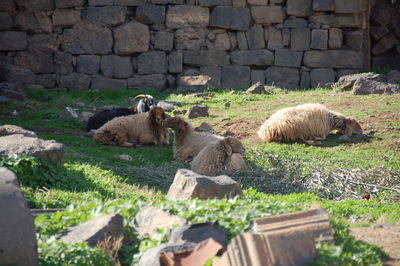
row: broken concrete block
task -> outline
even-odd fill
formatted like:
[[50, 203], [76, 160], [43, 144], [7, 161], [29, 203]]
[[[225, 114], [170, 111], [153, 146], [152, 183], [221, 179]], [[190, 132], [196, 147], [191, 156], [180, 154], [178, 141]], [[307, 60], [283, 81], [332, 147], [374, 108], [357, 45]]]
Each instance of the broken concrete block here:
[[182, 225], [186, 223], [186, 220], [177, 216], [163, 211], [157, 208], [150, 206], [148, 206], [141, 209], [139, 213], [135, 217], [136, 222], [138, 227], [134, 228], [138, 231], [140, 237], [147, 235], [153, 235], [156, 231], [157, 228], [163, 228], [167, 229], [171, 228], [175, 225]]
[[196, 198], [203, 199], [210, 199], [215, 198], [220, 199], [226, 197], [233, 197], [237, 195], [241, 195], [242, 191], [239, 183], [235, 181], [228, 176], [224, 175], [213, 177], [206, 176], [197, 174], [191, 170], [185, 169], [178, 169], [174, 179], [173, 183], [170, 188], [168, 193], [167, 198], [172, 199], [180, 199], [180, 200]]
[[110, 214], [102, 217], [90, 220], [86, 222], [73, 227], [68, 228], [64, 235], [59, 240], [65, 243], [79, 243], [84, 241], [90, 246], [95, 246], [107, 237], [111, 237], [117, 239], [123, 237], [124, 233], [123, 224], [123, 217], [119, 214]]
[[33, 218], [26, 201], [20, 188], [18, 182], [18, 177], [12, 172], [6, 168], [0, 166], [0, 208], [1, 212], [0, 219], [0, 265], [38, 265], [38, 259], [36, 233]]
[[166, 266], [182, 265], [183, 266], [187, 265], [188, 266], [201, 266], [205, 265], [206, 261], [211, 258], [215, 256], [223, 247], [220, 243], [216, 242], [212, 237], [208, 239], [204, 240], [197, 244], [194, 248], [186, 250], [182, 250], [177, 252], [161, 252], [160, 257], [161, 265]]
[[332, 229], [329, 220], [329, 214], [323, 209], [316, 209], [312, 210], [302, 211], [260, 218], [254, 220], [254, 232], [261, 233], [270, 236], [291, 237], [299, 233], [308, 235], [316, 241], [320, 239], [327, 242], [332, 242], [333, 240]]

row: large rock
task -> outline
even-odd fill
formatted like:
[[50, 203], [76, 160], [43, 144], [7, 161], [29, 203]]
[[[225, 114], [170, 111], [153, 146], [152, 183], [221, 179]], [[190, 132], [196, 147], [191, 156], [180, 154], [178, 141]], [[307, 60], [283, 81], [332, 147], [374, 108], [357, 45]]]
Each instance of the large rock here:
[[183, 55], [182, 51], [172, 51], [169, 55], [168, 60], [169, 58], [169, 66], [168, 66], [170, 74], [171, 73], [181, 73], [183, 69]]
[[254, 6], [252, 7], [251, 8], [251, 14], [254, 21], [258, 24], [263, 24], [282, 23], [283, 21], [283, 14], [282, 7], [280, 6]]
[[163, 211], [157, 208], [150, 206], [148, 206], [141, 209], [137, 215], [135, 216], [135, 220], [137, 225], [135, 228], [141, 238], [146, 235], [150, 235], [150, 236], [155, 234], [157, 228], [165, 229], [169, 229], [177, 225], [180, 226], [185, 224], [186, 220], [177, 216]]
[[263, 29], [262, 25], [254, 24], [246, 33], [246, 37], [248, 42], [248, 46], [250, 50], [260, 49], [264, 49], [265, 47], [264, 29]]
[[7, 13], [3, 12], [0, 12], [0, 30], [4, 30], [9, 29], [13, 27], [13, 20], [11, 16]]
[[0, 126], [0, 137], [5, 136], [16, 134], [20, 134], [27, 137], [37, 137], [36, 133], [32, 131], [30, 131], [14, 125], [2, 125], [4, 126]]
[[188, 65], [199, 66], [206, 66], [221, 65], [219, 66], [225, 65], [229, 65], [229, 56], [227, 52], [225, 51], [217, 51], [219, 50], [211, 51], [205, 50], [201, 50], [199, 51], [183, 51], [183, 62]]
[[250, 11], [246, 8], [237, 8], [225, 6], [218, 6], [213, 9], [210, 16], [210, 26], [213, 27], [245, 31], [249, 29], [250, 23]]
[[114, 42], [114, 53], [121, 55], [128, 55], [136, 53], [144, 52], [148, 51], [150, 42], [150, 34], [149, 30], [147, 26], [143, 24], [138, 22], [133, 21], [117, 27], [113, 29], [114, 37], [115, 41]]
[[138, 64], [138, 73], [141, 74], [163, 74], [168, 72], [168, 64], [167, 60], [166, 53], [162, 51], [151, 51], [149, 52], [143, 53], [139, 55], [137, 60]]
[[220, 87], [221, 83], [221, 67], [219, 66], [205, 66], [200, 68], [200, 75], [204, 75], [209, 77], [211, 78], [208, 82], [209, 85], [216, 88]]
[[274, 65], [276, 66], [289, 67], [294, 67], [299, 68], [301, 65], [302, 60], [303, 56], [303, 52], [297, 52], [287, 49], [280, 49], [275, 51], [275, 60]]
[[345, 75], [340, 77], [338, 81], [334, 84], [333, 83], [333, 88], [337, 90], [351, 90], [354, 84], [359, 78], [363, 78], [378, 81], [382, 81], [384, 77], [380, 74], [371, 72], [367, 72], [365, 73], [361, 73]]
[[11, 83], [0, 83], [0, 95], [6, 97], [11, 100], [22, 101], [26, 100], [26, 91], [25, 93], [26, 88], [26, 84], [23, 82], [15, 82]]
[[100, 66], [101, 71], [103, 75], [107, 77], [122, 78], [128, 78], [132, 76], [133, 74], [133, 67], [130, 59], [131, 58], [126, 56], [124, 57], [113, 55], [104, 55], [106, 56], [102, 56]]
[[243, 51], [235, 51], [231, 53], [231, 60], [232, 64], [238, 65], [257, 66], [268, 66], [273, 65], [274, 61], [274, 53], [268, 50], [245, 50]]
[[329, 68], [316, 68], [311, 70], [311, 88], [322, 87], [328, 87], [333, 83], [335, 82], [335, 72], [333, 69]]
[[358, 69], [362, 67], [363, 60], [361, 52], [352, 51], [344, 50], [328, 50], [326, 51], [306, 51], [303, 60], [303, 64], [308, 67], [315, 68], [354, 68]]
[[340, 28], [360, 28], [362, 25], [362, 20], [360, 14], [323, 14], [325, 15], [315, 14], [317, 15], [313, 15], [309, 16], [309, 20], [315, 24], [324, 25], [331, 27]]
[[16, 0], [16, 4], [23, 10], [53, 10], [55, 7], [54, 0]]
[[83, 74], [75, 72], [66, 75], [62, 75], [60, 78], [59, 86], [62, 88], [67, 88], [73, 90], [85, 90], [89, 89], [90, 81], [90, 77], [84, 74]]
[[14, 21], [15, 26], [20, 30], [29, 33], [37, 33], [41, 31], [41, 29], [38, 23], [38, 21], [33, 12], [21, 12], [16, 14]]
[[310, 40], [311, 34], [310, 29], [306, 28], [297, 28], [291, 30], [291, 49], [294, 51], [306, 51], [310, 50]]
[[52, 140], [44, 140], [34, 137], [27, 137], [21, 134], [14, 134], [12, 135], [0, 137], [0, 141], [2, 144], [0, 147], [0, 157], [4, 156], [11, 157], [15, 155], [25, 155], [34, 156], [44, 160], [52, 161], [57, 163], [62, 167], [64, 160], [64, 148], [63, 144], [56, 142]]
[[379, 42], [375, 44], [371, 51], [375, 56], [380, 55], [391, 49], [396, 46], [397, 43], [399, 42], [395, 35], [391, 33], [383, 37]]
[[27, 38], [28, 46], [28, 50], [42, 50], [50, 52], [51, 51], [57, 51], [59, 46], [61, 42], [59, 37], [57, 35], [53, 34], [36, 34], [32, 35], [28, 35]]
[[272, 66], [274, 67], [270, 67], [265, 71], [266, 79], [266, 84], [269, 85], [273, 85], [277, 87], [280, 87], [290, 89], [298, 88], [300, 78], [298, 69], [289, 68], [285, 67], [278, 67]]
[[352, 49], [357, 51], [361, 51], [363, 46], [364, 36], [364, 35], [363, 31], [359, 30], [357, 31], [351, 31], [346, 33], [345, 36], [345, 41], [346, 45]]
[[56, 84], [56, 74], [40, 74], [36, 76], [36, 80], [35, 82], [37, 85], [41, 85], [47, 88], [54, 88]]
[[60, 241], [68, 244], [75, 243], [79, 243], [84, 241], [90, 246], [96, 246], [100, 242], [104, 240], [108, 237], [115, 239], [120, 238], [124, 236], [123, 219], [120, 214], [110, 214], [102, 217], [90, 220], [86, 222], [73, 227], [68, 228], [61, 237]]
[[103, 28], [93, 24], [81, 24], [77, 26], [73, 29], [65, 29], [63, 33], [63, 38], [62, 49], [66, 52], [73, 54], [105, 54], [110, 53], [112, 48], [113, 42], [113, 37], [111, 32], [109, 29]]
[[0, 11], [11, 12], [15, 11], [16, 7], [14, 0], [2, 0], [4, 1], [0, 1]]
[[351, 1], [343, 0], [335, 0], [335, 13], [347, 13], [345, 14], [352, 13], [360, 13], [363, 9], [363, 0], [355, 0]]
[[205, 75], [201, 75], [189, 76], [183, 75], [178, 78], [178, 91], [201, 91], [207, 88], [209, 80], [212, 78], [210, 77]]
[[307, 28], [307, 22], [306, 20], [302, 18], [298, 18], [293, 16], [291, 16], [284, 20], [283, 27], [286, 28], [292, 29], [295, 28]]
[[33, 218], [26, 201], [20, 188], [18, 182], [18, 177], [12, 172], [6, 168], [0, 166], [0, 209], [2, 213], [0, 216], [0, 248], [1, 252], [0, 261], [0, 265], [38, 265], [38, 258], [36, 234]]
[[166, 7], [162, 6], [149, 5], [145, 5], [143, 6], [139, 6], [136, 10], [136, 19], [140, 22], [144, 23], [145, 24], [156, 24], [163, 25], [165, 20]]
[[343, 41], [343, 37], [342, 30], [338, 28], [332, 28], [330, 29], [329, 30], [329, 39], [328, 43], [329, 49], [338, 49], [342, 47]]
[[248, 88], [250, 84], [250, 67], [244, 66], [240, 66], [231, 65], [227, 66], [223, 66], [221, 70], [221, 86], [224, 88]]
[[328, 47], [328, 30], [324, 29], [313, 29], [311, 33], [311, 41], [310, 48], [320, 50], [326, 50]]
[[312, 9], [313, 0], [288, 0], [287, 3], [287, 14], [290, 15], [300, 17], [305, 17], [311, 14], [313, 10]]
[[241, 195], [242, 193], [239, 183], [233, 180], [229, 177], [224, 175], [215, 177], [211, 177], [199, 175], [190, 170], [184, 169], [179, 169], [176, 174], [173, 183], [170, 188], [167, 197], [170, 199], [178, 199], [182, 200], [194, 198], [205, 199], [209, 199], [216, 198], [220, 199], [226, 197], [233, 197], [237, 195]]
[[139, 89], [152, 88], [160, 90], [164, 89], [166, 85], [167, 79], [166, 81], [166, 76], [162, 74], [153, 74], [151, 75], [147, 75], [143, 76], [137, 75], [132, 78], [128, 79], [128, 88], [133, 89]]
[[125, 6], [114, 6], [94, 7], [91, 6], [87, 8], [86, 19], [97, 25], [102, 26], [116, 26], [121, 24], [125, 22], [125, 16], [127, 9]]
[[53, 24], [54, 26], [67, 27], [72, 26], [78, 23], [81, 19], [81, 14], [80, 10], [68, 9], [56, 9], [53, 14], [52, 16]]
[[31, 70], [17, 66], [9, 64], [4, 64], [0, 63], [0, 78], [3, 80], [10, 82], [24, 82], [28, 84], [34, 84], [35, 82], [35, 75]]
[[210, 19], [209, 10], [210, 9], [197, 6], [183, 5], [178, 5], [174, 6], [170, 6], [168, 9], [166, 19], [166, 25], [168, 28], [175, 29], [186, 27], [207, 27]]
[[57, 8], [70, 8], [75, 7], [82, 6], [84, 5], [86, 1], [84, 0], [56, 0], [55, 3]]
[[76, 58], [77, 65], [77, 71], [82, 73], [89, 74], [97, 74], [99, 71], [100, 65], [100, 61], [101, 57], [97, 55], [81, 55]]
[[[188, 118], [192, 119], [200, 117], [205, 117], [209, 116], [208, 109], [208, 107], [206, 106], [194, 105], [189, 108], [187, 112]], [[176, 178], [177, 174], [178, 176], [178, 172], [175, 177]]]
[[[58, 51], [54, 53], [54, 65], [55, 69], [54, 69], [57, 74], [68, 74], [72, 73], [73, 69], [72, 63], [73, 59], [72, 55], [62, 52]], [[78, 65], [78, 72], [79, 70], [79, 63]], [[78, 56], [78, 60], [79, 62], [79, 58]]]
[[31, 70], [35, 73], [50, 73], [54, 72], [53, 57], [52, 52], [44, 49], [36, 49], [28, 51], [22, 51], [17, 53], [14, 59], [14, 64], [18, 66], [26, 68]]
[[357, 79], [353, 86], [353, 94], [358, 95], [379, 94], [389, 94], [400, 93], [400, 88], [397, 84], [393, 84], [384, 82], [380, 82], [364, 78], [361, 78]]
[[393, 70], [389, 72], [387, 76], [387, 80], [389, 83], [400, 84], [400, 71], [398, 70]]
[[160, 31], [156, 33], [154, 43], [154, 48], [158, 50], [169, 51], [170, 51], [173, 49], [174, 45], [174, 34], [170, 32], [162, 31]]
[[267, 47], [270, 50], [275, 50], [280, 49], [284, 47], [282, 33], [282, 31], [272, 26], [268, 26], [267, 28], [266, 26], [265, 35], [266, 41], [268, 42]]
[[205, 38], [207, 34], [207, 30], [206, 29], [202, 29], [196, 28], [189, 27], [185, 28], [179, 29], [175, 32], [175, 48], [178, 50], [200, 50], [201, 47], [205, 46]]
[[0, 32], [0, 51], [10, 51], [25, 50], [27, 46], [27, 36], [25, 32], [13, 31], [2, 31], [4, 32]]

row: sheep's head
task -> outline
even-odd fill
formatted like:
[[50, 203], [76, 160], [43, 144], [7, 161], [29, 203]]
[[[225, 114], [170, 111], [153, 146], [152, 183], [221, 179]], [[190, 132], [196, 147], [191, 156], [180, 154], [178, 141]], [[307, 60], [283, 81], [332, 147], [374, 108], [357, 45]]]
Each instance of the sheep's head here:
[[351, 118], [346, 118], [344, 124], [345, 124], [345, 128], [344, 133], [348, 136], [352, 136], [352, 134], [362, 134], [362, 129], [360, 125], [355, 119]]
[[171, 128], [175, 131], [184, 130], [188, 127], [189, 123], [185, 121], [182, 117], [176, 116], [174, 117], [170, 117], [163, 121], [163, 126], [170, 128]]
[[226, 137], [221, 141], [223, 145], [225, 148], [226, 152], [228, 155], [229, 156], [233, 154], [231, 153], [239, 153], [243, 154], [245, 151], [245, 149], [242, 144], [237, 138], [233, 137]]
[[167, 118], [167, 116], [164, 111], [163, 108], [155, 106], [156, 107], [151, 108], [150, 112], [149, 112], [152, 119], [157, 124], [161, 125], [163, 121], [163, 120]]

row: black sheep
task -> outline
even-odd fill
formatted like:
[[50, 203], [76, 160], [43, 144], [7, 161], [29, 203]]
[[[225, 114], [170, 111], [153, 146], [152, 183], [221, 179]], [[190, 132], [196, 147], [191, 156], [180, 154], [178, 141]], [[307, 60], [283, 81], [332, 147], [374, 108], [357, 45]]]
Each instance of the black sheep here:
[[89, 131], [94, 129], [95, 130], [99, 128], [109, 121], [116, 117], [125, 116], [134, 114], [139, 113], [148, 112], [153, 105], [154, 105], [154, 101], [152, 95], [137, 95], [134, 99], [138, 98], [142, 98], [136, 106], [131, 108], [117, 108], [109, 110], [104, 110], [97, 113], [90, 118], [87, 123], [86, 130]]

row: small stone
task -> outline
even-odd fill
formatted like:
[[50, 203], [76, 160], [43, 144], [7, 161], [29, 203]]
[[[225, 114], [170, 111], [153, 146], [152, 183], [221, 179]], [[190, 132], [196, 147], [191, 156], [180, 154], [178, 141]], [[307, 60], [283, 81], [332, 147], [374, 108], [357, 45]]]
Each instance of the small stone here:
[[225, 121], [229, 121], [232, 119], [229, 117], [224, 117], [226, 118], [222, 118], [221, 121], [221, 122]]
[[203, 122], [199, 125], [201, 126], [196, 127], [194, 130], [199, 132], [203, 132], [214, 133], [215, 131], [212, 127], [212, 126], [205, 122]]
[[209, 116], [208, 109], [208, 108], [209, 107], [205, 106], [194, 105], [189, 108], [187, 113], [188, 117], [188, 118], [192, 119], [200, 117], [205, 117]]
[[74, 109], [70, 107], [65, 107], [65, 108], [61, 114], [60, 117], [63, 119], [74, 118], [78, 118], [78, 115]]
[[226, 102], [225, 101], [224, 106], [228, 108], [229, 106], [230, 108], [231, 104], [230, 102]]
[[265, 93], [264, 85], [260, 82], [258, 82], [254, 84], [253, 85], [245, 91], [248, 93], [255, 94], [260, 94]]
[[126, 154], [122, 154], [120, 155], [114, 155], [112, 158], [114, 159], [128, 161], [132, 161], [133, 159], [130, 155]]
[[339, 139], [340, 141], [349, 142], [351, 141], [350, 137], [346, 135], [343, 135], [339, 137]]

